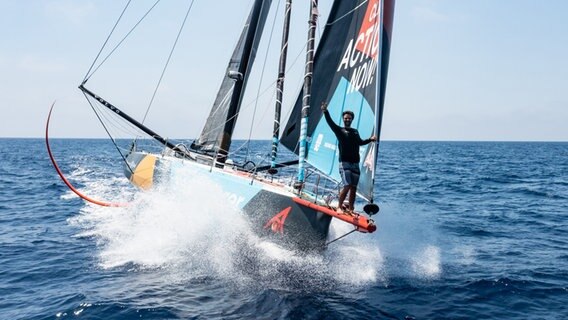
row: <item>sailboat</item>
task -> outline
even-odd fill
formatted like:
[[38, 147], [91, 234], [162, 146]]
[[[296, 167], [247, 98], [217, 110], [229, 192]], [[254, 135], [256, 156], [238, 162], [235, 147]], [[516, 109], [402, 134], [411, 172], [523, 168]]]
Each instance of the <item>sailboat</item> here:
[[[304, 82], [285, 127], [280, 126], [290, 18], [292, 0], [287, 0], [282, 35], [282, 42], [274, 110], [274, 125], [269, 164], [257, 165], [250, 161], [240, 164], [231, 157], [231, 142], [249, 76], [272, 0], [255, 0], [226, 69], [221, 85], [202, 132], [189, 146], [173, 143], [127, 114], [120, 108], [92, 91], [84, 80], [79, 87], [91, 104], [97, 103], [137, 128], [162, 145], [164, 149], [158, 153], [142, 150], [135, 139], [127, 153], [121, 153], [125, 162], [125, 175], [134, 185], [142, 189], [149, 189], [178, 175], [199, 177], [206, 176], [221, 187], [228, 201], [248, 217], [255, 232], [287, 246], [308, 250], [324, 248], [329, 242], [328, 235], [332, 219], [338, 219], [352, 226], [352, 232], [372, 233], [378, 228], [370, 216], [378, 212], [374, 190], [379, 141], [360, 147], [361, 174], [357, 195], [366, 203], [362, 210], [346, 213], [336, 210], [340, 205], [335, 198], [340, 181], [337, 140], [324, 118], [319, 104], [326, 101], [331, 117], [339, 124], [343, 110], [353, 110], [356, 116], [351, 126], [357, 129], [362, 137], [374, 135], [380, 138], [385, 95], [394, 6], [394, 0], [372, 0], [334, 1], [318, 47], [315, 51], [315, 36], [318, 11], [317, 0], [310, 0], [309, 24]], [[279, 161], [280, 145], [294, 153], [296, 158], [289, 161]], [[330, 181], [334, 187], [324, 186], [323, 180]]]

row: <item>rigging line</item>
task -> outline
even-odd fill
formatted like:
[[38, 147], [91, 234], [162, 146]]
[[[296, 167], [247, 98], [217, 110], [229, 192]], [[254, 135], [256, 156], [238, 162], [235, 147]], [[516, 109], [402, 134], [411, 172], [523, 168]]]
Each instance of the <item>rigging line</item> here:
[[[229, 118], [224, 122], [212, 128], [211, 127], [209, 131], [203, 133], [203, 135], [207, 135], [215, 130], [224, 126], [224, 124], [233, 119], [239, 116], [241, 112], [248, 109], [256, 100], [254, 100], [241, 107], [241, 110], [233, 115], [233, 116]], [[274, 85], [276, 81], [275, 81], [261, 93], [261, 97], [262, 96], [270, 89], [272, 85]]]
[[244, 105], [245, 106], [245, 110], [256, 102], [259, 97], [263, 96], [270, 90], [275, 89], [272, 87], [276, 84], [277, 80], [274, 80], [274, 81], [267, 85], [267, 87], [261, 92], [259, 96], [251, 101]]
[[[263, 113], [260, 119], [261, 121], [260, 121], [255, 124], [253, 124], [253, 126], [258, 127], [259, 123], [260, 123], [264, 120], [266, 116], [268, 111], [269, 111], [269, 108], [265, 108]], [[276, 90], [275, 89], [272, 93], [272, 96], [270, 98], [270, 103], [271, 105], [275, 103]]]
[[[100, 123], [101, 122], [102, 123], [104, 128], [107, 129], [108, 136], [112, 136], [116, 135], [112, 131], [111, 129], [115, 129], [119, 127], [118, 126], [114, 121], [109, 119], [106, 115], [104, 110], [101, 110], [101, 107], [96, 104], [92, 104], [92, 101], [87, 101], [90, 103], [91, 107], [97, 116]], [[86, 99], [89, 99], [88, 95]]]
[[153, 94], [141, 123], [144, 124], [146, 118], [160, 86], [165, 73], [177, 44], [181, 34], [183, 30], [192, 7], [194, 2], [194, 0], [192, 0], [187, 11], [179, 30], [173, 45], [166, 62], [159, 79]]
[[276, 23], [276, 18], [280, 9], [280, 5], [281, 1], [280, 1], [274, 14], [274, 18], [268, 42], [264, 60], [260, 78], [258, 87], [257, 94], [254, 105], [254, 109], [252, 119], [252, 123], [251, 127], [249, 131], [249, 135], [247, 143], [247, 152], [244, 160], [248, 160], [250, 142], [252, 134], [252, 130], [254, 126], [256, 114], [258, 103], [260, 96], [261, 88], [267, 61], [268, 59], [268, 55]]
[[108, 130], [106, 126], [97, 112], [96, 109], [90, 100], [85, 92], [83, 92], [83, 93], [94, 112], [105, 130], [111, 140], [116, 148], [127, 167], [131, 173], [133, 175], [133, 171], [126, 159], [120, 150], [120, 149], [116, 143], [116, 142]]
[[[292, 62], [288, 64], [286, 71], [287, 74], [294, 68], [299, 59], [302, 55], [307, 45], [306, 42], [302, 48], [301, 48], [296, 56]], [[263, 90], [259, 96], [264, 96], [267, 92], [267, 91], [271, 90], [277, 81], [275, 79], [272, 83], [268, 84], [264, 90]], [[215, 127], [206, 132], [204, 131], [201, 135], [207, 135], [217, 129], [223, 126], [228, 120]], [[256, 100], [253, 100], [245, 104], [241, 108], [241, 110], [247, 110], [252, 104], [256, 102]], [[296, 92], [300, 91], [303, 85], [303, 78], [299, 78], [297, 87]], [[220, 110], [221, 110], [220, 105], [224, 103], [225, 97], [221, 103], [220, 103], [218, 108], [216, 109], [215, 113]], [[292, 111], [292, 108], [288, 108], [287, 115], [288, 119]], [[227, 96], [233, 91], [227, 92]]]
[[110, 52], [97, 67], [93, 70], [91, 74], [86, 77], [83, 82], [86, 82], [94, 73], [98, 71], [98, 70], [107, 60], [129, 36], [137, 27], [147, 16], [161, 0], [157, 0], [148, 10], [141, 18], [130, 30], [119, 42]]
[[[224, 126], [226, 122], [227, 122], [237, 116], [243, 111], [248, 109], [256, 100], [252, 100], [246, 104], [242, 105], [240, 111], [230, 118], [224, 122], [210, 129], [209, 131], [203, 132], [203, 135], [207, 135], [215, 130]], [[272, 87], [276, 82], [276, 80], [269, 84], [266, 88], [266, 89], [261, 92], [260, 96], [264, 96]], [[224, 100], [220, 103], [218, 108], [216, 109], [215, 113], [221, 110], [220, 105], [226, 102], [224, 97]], [[229, 91], [225, 97], [229, 98], [229, 94], [233, 91]], [[233, 90], [233, 88], [230, 89]]]
[[[289, 73], [291, 69], [295, 66], [298, 60], [304, 52], [303, 51], [306, 47], [307, 43], [305, 43], [303, 47], [299, 52], [291, 64], [290, 63], [287, 67], [286, 73]], [[267, 85], [265, 89], [261, 92], [260, 96], [264, 96], [269, 90], [273, 89], [273, 86], [276, 84], [277, 80], [274, 80], [273, 82]], [[244, 110], [248, 110], [248, 108], [256, 102], [256, 100], [252, 100], [241, 107], [241, 111]], [[224, 126], [226, 121], [206, 132], [203, 132], [204, 135], [208, 135], [210, 133], [214, 130]], [[299, 83], [296, 91], [299, 92], [303, 85], [303, 78], [298, 79]], [[287, 115], [288, 119], [292, 111], [292, 108], [289, 108]], [[215, 112], [221, 109], [218, 107]], [[228, 97], [230, 92], [228, 92], [226, 97]], [[221, 103], [226, 99], [224, 99]]]
[[[103, 108], [100, 106], [97, 107], [101, 116], [107, 123], [111, 123], [116, 129], [121, 131], [130, 135], [134, 135], [135, 136], [141, 133], [142, 131], [126, 121], [127, 120], [117, 121], [123, 118], [117, 118], [115, 113], [111, 111], [106, 108]], [[106, 116], [111, 113], [115, 116], [109, 117]], [[131, 130], [135, 128], [137, 130]]]
[[[247, 146], [247, 154], [245, 158], [245, 161], [248, 160], [248, 144], [250, 141], [250, 137], [249, 135], [249, 140], [246, 141], [240, 146], [236, 149], [228, 153], [228, 155], [233, 155], [237, 154], [237, 152]], [[265, 108], [263, 113], [260, 119], [261, 120], [265, 119], [267, 113], [269, 109], [267, 108]], [[253, 127], [255, 128], [258, 127], [258, 122], [257, 123], [253, 123], [252, 126]], [[273, 92], [273, 96], [271, 97], [271, 101], [273, 100], [275, 93], [276, 92]], [[262, 122], [263, 121], [258, 121], [260, 122]]]
[[[289, 74], [294, 66], [295, 66], [298, 60], [302, 55], [306, 51], [304, 50], [307, 46], [307, 42], [305, 42], [303, 46], [292, 62], [292, 63], [287, 66], [286, 74]], [[301, 92], [303, 85], [303, 77], [298, 78], [298, 85], [295, 87], [298, 88], [294, 91], [296, 92]], [[294, 103], [292, 106], [292, 108], [288, 108], [286, 115], [286, 118], [289, 119], [291, 114], [293, 110]]]
[[[298, 80], [298, 84], [297, 84], [295, 92], [301, 92], [303, 85], [303, 78], [299, 78]], [[295, 101], [294, 104], [293, 103], [292, 108], [288, 108], [288, 110], [286, 116], [289, 120], [289, 118], [293, 110], [293, 108], [295, 104]]]
[[332, 25], [341, 20], [352, 13], [357, 10], [363, 5], [369, 1], [367, 0], [366, 0], [348, 12], [346, 13], [342, 16], [331, 22], [326, 24], [327, 25]]
[[[115, 113], [111, 111], [106, 108], [102, 108], [102, 106], [98, 104], [93, 105], [99, 110], [99, 113], [106, 123], [108, 123], [118, 130], [129, 135], [136, 136], [145, 134], [143, 131], [126, 121], [121, 118], [117, 118]], [[108, 116], [110, 113], [112, 116]]]
[[210, 117], [212, 117], [216, 115], [219, 112], [223, 110], [225, 109], [220, 107], [228, 104], [228, 101], [233, 92], [234, 88], [234, 84], [233, 84], [221, 101], [219, 103], [215, 109], [211, 114]]
[[[264, 111], [262, 115], [259, 120], [255, 123], [254, 121], [251, 126], [251, 131], [259, 126], [266, 117], [267, 113], [269, 110], [269, 108], [264, 108]], [[274, 104], [276, 92], [274, 90], [270, 99], [270, 104]], [[250, 133], [249, 135], [249, 142], [250, 140]], [[248, 149], [247, 151], [247, 157], [248, 155]]]
[[303, 46], [298, 52], [297, 56], [294, 59], [292, 63], [287, 66], [286, 73], [288, 74], [293, 67], [294, 67], [297, 62], [297, 61], [305, 52], [304, 48], [305, 49], [307, 45], [307, 42], [305, 42]]
[[114, 132], [117, 127], [114, 123], [109, 123], [111, 122], [105, 114], [101, 112], [100, 107], [96, 106], [94, 107], [98, 109], [97, 112], [99, 115], [102, 121], [106, 123], [109, 134], [109, 135], [114, 136], [118, 135]]
[[[307, 45], [307, 41], [303, 46], [298, 52], [298, 53], [292, 62], [288, 64], [286, 71], [287, 75], [295, 67], [298, 60], [305, 52], [304, 48], [305, 49]], [[263, 96], [267, 91], [271, 90], [277, 81], [278, 80], [274, 80], [273, 82], [267, 85], [260, 95]], [[240, 110], [247, 110], [247, 108], [257, 101], [253, 100], [242, 106]], [[208, 131], [203, 133], [204, 136], [210, 133], [214, 130], [224, 125], [228, 120], [216, 127], [212, 128]], [[296, 91], [299, 92], [302, 86], [303, 78], [300, 78], [298, 88]], [[293, 108], [289, 108], [287, 116], [288, 116], [288, 119]]]
[[[222, 127], [228, 122], [236, 117], [238, 117], [242, 111], [246, 110], [256, 101], [254, 100], [240, 108], [242, 109], [241, 110], [231, 117], [229, 118], [224, 122], [212, 128], [210, 128], [210, 130], [205, 133], [204, 131], [205, 136], [206, 135], [212, 132], [217, 129], [221, 128]], [[263, 95], [272, 87], [268, 87], [267, 89], [263, 91], [261, 95]], [[275, 82], [271, 83], [274, 84]]]
[[[245, 142], [244, 142], [237, 148], [236, 149], [229, 152], [228, 155], [233, 155], [237, 154], [238, 151], [244, 148], [247, 144], [246, 140]], [[245, 160], [246, 161], [247, 161], [246, 157]]]
[[98, 59], [112, 35], [130, 4], [132, 0], [129, 0], [120, 15], [108, 36], [92, 63], [83, 80], [83, 84], [87, 80], [88, 76]]
[[91, 107], [95, 113], [100, 122], [110, 138], [116, 148], [121, 156], [121, 157], [132, 174], [132, 170], [121, 151], [121, 149], [117, 144], [110, 131], [105, 124], [102, 118], [104, 117], [106, 119], [105, 115], [99, 110], [97, 113], [97, 107], [94, 105], [92, 103], [89, 99], [88, 96], [85, 95]]
[[356, 231], [357, 231], [357, 229], [353, 229], [353, 230], [333, 240], [326, 243], [325, 245], [328, 245], [345, 237]]
[[[125, 121], [121, 121], [117, 120], [115, 116], [109, 116], [109, 113], [113, 113], [105, 108], [99, 105], [95, 104], [93, 106], [99, 111], [97, 111], [101, 118], [108, 126], [110, 135], [116, 135], [115, 133], [111, 132], [111, 128], [115, 129], [123, 134], [136, 136], [142, 131], [131, 130], [136, 128]], [[122, 151], [128, 152], [131, 149], [118, 146]]]

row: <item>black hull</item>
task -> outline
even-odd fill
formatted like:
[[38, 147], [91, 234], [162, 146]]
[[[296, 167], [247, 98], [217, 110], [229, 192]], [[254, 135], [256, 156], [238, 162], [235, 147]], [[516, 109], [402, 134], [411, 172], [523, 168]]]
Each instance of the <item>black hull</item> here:
[[252, 230], [262, 237], [267, 237], [272, 241], [287, 248], [298, 249], [302, 251], [311, 251], [324, 249], [332, 217], [330, 216], [294, 202], [291, 197], [264, 190], [262, 190], [244, 206], [243, 210], [251, 222]]

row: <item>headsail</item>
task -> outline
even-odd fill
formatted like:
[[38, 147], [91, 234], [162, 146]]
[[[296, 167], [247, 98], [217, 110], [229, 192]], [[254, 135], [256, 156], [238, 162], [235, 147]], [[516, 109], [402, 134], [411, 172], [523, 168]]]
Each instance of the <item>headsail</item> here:
[[217, 152], [220, 148], [226, 151], [229, 149], [231, 138], [236, 120], [239, 111], [244, 89], [256, 55], [256, 52], [270, 7], [272, 0], [256, 0], [250, 13], [226, 70], [226, 72], [211, 111], [199, 139], [192, 144], [192, 149], [199, 150], [213, 154]]
[[[326, 27], [315, 56], [312, 93], [312, 102], [309, 118], [308, 135], [311, 139], [308, 149], [307, 162], [337, 181], [341, 181], [338, 170], [337, 143], [335, 136], [327, 124], [319, 107], [322, 101], [329, 102], [328, 109], [335, 122], [341, 125], [341, 115], [344, 110], [352, 110], [356, 115], [351, 127], [357, 128], [363, 140], [374, 134], [379, 138], [383, 110], [394, 7], [394, 0], [359, 0], [357, 1], [335, 1], [330, 13]], [[361, 164], [361, 175], [358, 191], [364, 198], [371, 200], [373, 196], [373, 182], [378, 144], [373, 143], [360, 148]], [[300, 93], [281, 139], [282, 145], [298, 154], [297, 146], [300, 129], [300, 123], [303, 92]]]

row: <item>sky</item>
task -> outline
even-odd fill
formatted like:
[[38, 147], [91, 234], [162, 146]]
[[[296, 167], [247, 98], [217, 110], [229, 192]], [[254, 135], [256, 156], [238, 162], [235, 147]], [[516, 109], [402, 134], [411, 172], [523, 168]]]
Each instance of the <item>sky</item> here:
[[[396, 4], [382, 136], [383, 140], [508, 141], [568, 141], [568, 0], [398, 0]], [[52, 137], [75, 138], [105, 138], [106, 134], [78, 87], [127, 1], [112, 0], [0, 0], [0, 111], [0, 137], [43, 137], [49, 106], [57, 100], [50, 130]], [[163, 136], [175, 138], [195, 138], [200, 132], [218, 88], [228, 60], [252, 0], [228, 0], [210, 1], [196, 0], [145, 123]], [[190, 1], [170, 0], [159, 5], [88, 81], [86, 86], [139, 120], [143, 118], [176, 34]], [[280, 30], [276, 27], [271, 41], [260, 44], [255, 65], [258, 74], [251, 78], [235, 134], [235, 138], [269, 139], [272, 126], [273, 90], [263, 84], [276, 76], [276, 63], [264, 62], [265, 57], [276, 56], [280, 42]], [[290, 46], [288, 63], [290, 70], [285, 89], [289, 89], [283, 105], [291, 106], [302, 82], [293, 77], [301, 74], [303, 63], [308, 1], [295, 0], [291, 36], [299, 39]], [[115, 34], [124, 35], [154, 0], [135, 0]], [[325, 22], [331, 1], [320, 0], [320, 22]], [[281, 16], [283, 0], [272, 12], [270, 16]], [[109, 41], [109, 51], [122, 37], [117, 36]], [[272, 31], [272, 22], [268, 22], [265, 30]]]

